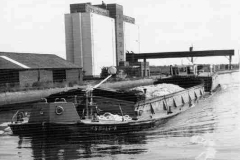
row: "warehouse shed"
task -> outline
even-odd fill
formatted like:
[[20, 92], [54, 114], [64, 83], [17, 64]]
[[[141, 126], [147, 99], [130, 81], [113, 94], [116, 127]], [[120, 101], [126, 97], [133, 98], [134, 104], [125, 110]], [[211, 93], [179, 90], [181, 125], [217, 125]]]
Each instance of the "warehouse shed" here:
[[55, 83], [56, 82], [81, 83], [83, 78], [82, 74], [82, 70], [79, 66], [65, 60], [64, 59], [52, 54], [44, 54], [22, 53], [4, 52], [0, 52], [0, 86], [4, 86], [8, 85], [15, 86], [32, 86], [36, 82], [51, 82]]

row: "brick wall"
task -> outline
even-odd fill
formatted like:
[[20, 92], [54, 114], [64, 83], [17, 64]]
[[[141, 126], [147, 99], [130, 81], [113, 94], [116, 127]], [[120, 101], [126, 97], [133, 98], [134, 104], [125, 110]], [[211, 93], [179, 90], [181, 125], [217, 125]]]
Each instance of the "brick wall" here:
[[24, 71], [21, 71], [19, 72], [19, 76], [20, 86], [32, 86], [33, 83], [38, 81], [38, 71], [36, 70], [28, 70]]
[[51, 70], [41, 70], [39, 71], [40, 73], [40, 82], [50, 82], [48, 81], [52, 82], [53, 80], [53, 75]]
[[79, 82], [77, 83], [82, 82], [82, 78], [83, 78], [81, 71], [82, 70], [76, 69], [72, 69], [70, 70], [66, 70], [66, 81], [69, 82]]

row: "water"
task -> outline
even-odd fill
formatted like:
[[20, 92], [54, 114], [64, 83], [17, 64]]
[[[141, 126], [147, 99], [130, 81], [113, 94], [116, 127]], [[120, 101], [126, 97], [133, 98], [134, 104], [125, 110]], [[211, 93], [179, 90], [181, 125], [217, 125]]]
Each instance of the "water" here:
[[208, 160], [212, 159], [225, 160], [240, 160], [240, 100], [239, 91], [240, 87], [239, 72], [229, 75], [221, 75], [217, 78], [221, 80], [222, 89], [207, 99], [202, 100], [189, 110], [170, 119], [157, 128], [146, 131], [124, 135], [92, 136], [84, 137], [73, 135], [66, 137], [48, 137], [44, 136], [38, 137], [25, 137], [13, 136], [8, 130], [6, 132], [7, 124], [15, 111], [0, 113], [0, 159], [22, 159], [26, 160], [31, 159], [86, 159], [97, 160], [102, 159], [107, 160], [144, 159], [182, 160]]

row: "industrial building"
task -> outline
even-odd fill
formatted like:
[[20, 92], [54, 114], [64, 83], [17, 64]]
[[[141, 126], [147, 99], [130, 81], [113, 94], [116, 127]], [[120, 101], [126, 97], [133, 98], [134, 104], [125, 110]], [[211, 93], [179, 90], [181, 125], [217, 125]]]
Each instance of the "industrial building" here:
[[126, 64], [126, 52], [139, 52], [139, 27], [135, 23], [135, 19], [131, 17], [127, 16], [123, 14], [123, 6], [116, 4], [107, 4], [93, 5], [90, 3], [82, 3], [78, 4], [70, 4], [70, 13], [65, 15], [65, 26], [66, 44], [66, 48], [67, 60], [75, 64], [80, 66], [83, 70], [86, 76], [99, 76], [103, 67], [114, 66], [119, 66], [121, 62], [121, 64]]
[[28, 86], [32, 86], [36, 82], [48, 82], [56, 83], [54, 82], [82, 83], [82, 71], [80, 67], [69, 62], [55, 55], [51, 54], [42, 54], [22, 53], [0, 52], [0, 86], [3, 87], [9, 84], [11, 87], [18, 86], [24, 87]]

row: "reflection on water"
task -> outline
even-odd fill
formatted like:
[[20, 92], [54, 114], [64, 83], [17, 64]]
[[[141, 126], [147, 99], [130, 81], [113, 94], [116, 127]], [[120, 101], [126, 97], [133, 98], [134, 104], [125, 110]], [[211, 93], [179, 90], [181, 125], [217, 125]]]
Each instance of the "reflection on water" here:
[[7, 123], [14, 112], [6, 112], [0, 114], [0, 142], [0, 159], [81, 159], [79, 158], [90, 159], [165, 159], [172, 160], [187, 159], [192, 160], [221, 159], [230, 160], [228, 159], [240, 160], [240, 117], [239, 92], [240, 86], [238, 78], [239, 73], [235, 73], [230, 76], [222, 75], [218, 77], [221, 81], [222, 86], [221, 90], [207, 99], [202, 100], [189, 110], [167, 120], [159, 127], [146, 131], [123, 135], [106, 135], [102, 136], [92, 135], [81, 136], [76, 133], [66, 136], [46, 136], [24, 137], [14, 136], [8, 131], [3, 131], [7, 129]]
[[126, 145], [139, 145], [144, 144], [145, 137], [143, 136], [127, 135], [129, 136], [100, 136], [102, 137], [96, 136], [91, 136], [83, 137], [75, 135], [74, 136], [70, 135], [71, 136], [63, 137], [31, 137], [31, 147], [33, 151], [33, 157], [39, 158], [43, 157], [44, 158], [48, 158], [59, 159], [57, 158], [70, 159], [68, 158], [75, 159], [93, 157], [103, 157], [107, 155], [126, 154], [138, 154], [146, 151], [146, 149], [140, 147], [128, 148], [123, 147]]

